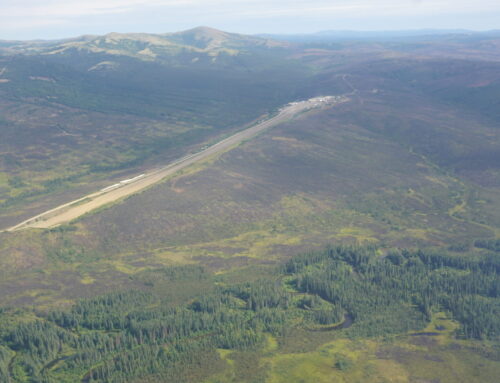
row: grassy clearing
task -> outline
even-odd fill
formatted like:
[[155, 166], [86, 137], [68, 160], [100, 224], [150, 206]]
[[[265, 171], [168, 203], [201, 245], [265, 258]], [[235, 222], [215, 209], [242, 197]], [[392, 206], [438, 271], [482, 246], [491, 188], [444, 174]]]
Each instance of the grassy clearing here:
[[417, 381], [464, 382], [495, 382], [500, 371], [500, 367], [496, 358], [490, 359], [484, 345], [473, 345], [469, 342], [458, 341], [452, 337], [457, 326], [456, 322], [449, 320], [445, 313], [435, 313], [430, 323], [421, 333], [440, 333], [434, 336], [403, 336], [386, 340], [381, 339], [369, 340], [353, 340], [340, 338], [323, 344], [312, 351], [299, 353], [282, 353], [278, 351], [269, 356], [263, 357], [262, 362], [269, 369], [266, 383], [297, 382], [305, 383], [322, 382], [399, 382], [404, 383]]

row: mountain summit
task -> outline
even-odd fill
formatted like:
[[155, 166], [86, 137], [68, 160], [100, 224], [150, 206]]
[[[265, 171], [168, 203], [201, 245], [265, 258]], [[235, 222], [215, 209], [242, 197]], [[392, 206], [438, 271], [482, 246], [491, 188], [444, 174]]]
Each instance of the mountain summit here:
[[179, 32], [170, 34], [166, 34], [165, 36], [174, 40], [178, 40], [185, 45], [189, 45], [194, 46], [201, 48], [206, 48], [211, 45], [218, 44], [229, 41], [234, 39], [234, 37], [239, 37], [240, 35], [229, 33], [212, 28], [204, 26], [200, 26], [195, 28], [184, 31]]
[[283, 43], [274, 42], [269, 39], [265, 38], [226, 32], [205, 26], [202, 26], [180, 32], [163, 35], [168, 39], [176, 42], [182, 45], [194, 47], [201, 49], [213, 49], [223, 47], [241, 48], [245, 46], [270, 46], [283, 45]]

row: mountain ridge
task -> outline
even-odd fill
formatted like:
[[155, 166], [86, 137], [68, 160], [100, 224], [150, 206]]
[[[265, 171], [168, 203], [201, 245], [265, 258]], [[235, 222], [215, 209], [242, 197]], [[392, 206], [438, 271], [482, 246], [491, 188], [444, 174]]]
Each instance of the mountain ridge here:
[[15, 53], [32, 54], [61, 54], [69, 50], [86, 51], [96, 53], [108, 53], [112, 54], [139, 57], [159, 57], [179, 53], [183, 51], [205, 53], [216, 56], [222, 53], [234, 55], [252, 48], [273, 48], [289, 46], [289, 43], [281, 42], [262, 37], [227, 32], [205, 26], [201, 26], [183, 31], [157, 34], [153, 33], [128, 33], [112, 32], [102, 35], [85, 35], [57, 40], [13, 41], [0, 41], [0, 46]]

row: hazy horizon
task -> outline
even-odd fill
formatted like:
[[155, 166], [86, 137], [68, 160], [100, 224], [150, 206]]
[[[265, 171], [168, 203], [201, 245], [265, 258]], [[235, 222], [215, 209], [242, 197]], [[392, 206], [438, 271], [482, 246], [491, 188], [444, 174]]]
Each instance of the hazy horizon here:
[[500, 5], [497, 1], [481, 0], [472, 3], [462, 0], [441, 0], [437, 1], [415, 0], [398, 1], [392, 0], [369, 1], [365, 0], [313, 0], [309, 1], [301, 0], [231, 0], [88, 0], [83, 2], [74, 0], [4, 0], [0, 6], [0, 40], [58, 39], [84, 35], [102, 35], [113, 31], [121, 33], [164, 33], [185, 30], [201, 25], [206, 25], [217, 29], [244, 34], [307, 34], [322, 31], [401, 31], [431, 29], [485, 31], [500, 29]]
[[347, 35], [351, 34], [367, 35], [372, 34], [378, 36], [386, 34], [396, 36], [400, 33], [402, 37], [417, 36], [434, 35], [458, 33], [472, 33], [477, 34], [498, 32], [500, 29], [475, 30], [471, 29], [451, 28], [444, 28], [440, 29], [436, 28], [404, 29], [387, 29], [373, 30], [351, 29], [338, 29], [320, 30], [308, 32], [292, 32], [274, 33], [265, 31], [254, 33], [244, 33], [231, 30], [221, 29], [206, 25], [198, 25], [192, 27], [180, 30], [173, 30], [161, 32], [133, 31], [120, 31], [112, 30], [101, 33], [87, 33], [49, 38], [35, 38], [5, 39], [0, 37], [0, 41], [55, 41], [78, 38], [85, 36], [102, 36], [115, 33], [122, 34], [162, 34], [179, 33], [198, 28], [207, 28], [216, 29], [225, 32], [230, 33], [259, 36], [291, 36], [321, 36], [321, 34], [337, 34], [340, 36], [343, 34]]

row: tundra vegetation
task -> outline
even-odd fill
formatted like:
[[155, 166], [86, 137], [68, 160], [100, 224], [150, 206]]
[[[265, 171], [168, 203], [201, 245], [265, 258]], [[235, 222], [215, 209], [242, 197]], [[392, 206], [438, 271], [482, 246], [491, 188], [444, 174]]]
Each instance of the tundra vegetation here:
[[324, 109], [307, 112], [132, 196], [54, 228], [0, 233], [0, 382], [208, 382], [497, 382], [500, 375], [500, 252], [500, 55], [498, 34], [450, 35], [381, 41], [315, 39], [295, 41], [237, 35], [204, 28], [174, 34], [156, 35], [141, 34], [93, 36], [54, 42], [0, 42], [0, 228], [6, 228], [53, 207], [161, 166], [213, 143], [271, 114], [288, 102], [328, 95], [348, 97], [349, 101]]

